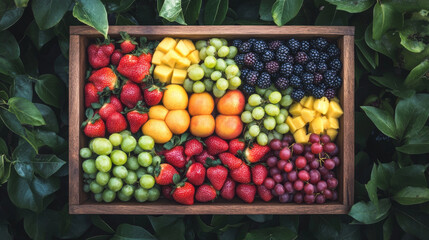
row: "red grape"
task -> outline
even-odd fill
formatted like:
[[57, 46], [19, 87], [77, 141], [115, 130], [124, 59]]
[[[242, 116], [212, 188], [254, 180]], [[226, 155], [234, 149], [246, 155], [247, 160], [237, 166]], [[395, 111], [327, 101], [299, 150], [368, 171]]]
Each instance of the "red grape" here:
[[308, 181], [310, 178], [310, 174], [305, 170], [301, 170], [300, 172], [299, 170], [298, 176], [300, 180], [304, 181]]
[[321, 194], [320, 194], [316, 196], [315, 202], [318, 204], [326, 203], [325, 202], [325, 196]]
[[280, 170], [278, 168], [274, 167], [273, 167], [269, 169], [270, 175], [273, 176], [277, 174], [280, 174]]
[[289, 194], [285, 193], [279, 196], [279, 202], [284, 203], [288, 202], [289, 200]]
[[275, 191], [278, 196], [279, 194], [279, 196], [285, 193], [285, 190], [283, 185], [281, 184], [276, 184], [274, 188]]
[[309, 142], [312, 143], [317, 143], [321, 140], [320, 139], [319, 135], [312, 133], [309, 138]]
[[287, 162], [284, 167], [284, 171], [288, 173], [292, 171], [293, 167], [293, 164], [291, 162]]
[[319, 181], [316, 185], [316, 191], [319, 192], [323, 192], [326, 188], [327, 190], [327, 183], [324, 181]]
[[304, 145], [304, 153], [311, 152], [311, 145]]
[[333, 152], [335, 150], [336, 146], [334, 143], [330, 142], [331, 143], [327, 143], [323, 146], [323, 150], [328, 153], [328, 154]]
[[267, 177], [264, 181], [263, 185], [268, 189], [270, 189], [270, 190], [274, 188], [275, 184], [275, 180], [274, 182], [273, 178], [269, 177]]
[[272, 176], [273, 180], [277, 183], [279, 183], [283, 182], [283, 178], [281, 174], [276, 174]]
[[303, 201], [303, 194], [301, 193], [296, 193], [294, 196], [293, 201], [296, 203], [302, 203]]
[[326, 181], [327, 183], [327, 185], [329, 189], [335, 189], [338, 185], [338, 180], [335, 178], [330, 178]]
[[319, 143], [313, 143], [311, 146], [311, 152], [314, 154], [318, 154], [322, 153], [323, 149], [323, 146]]
[[338, 195], [337, 191], [332, 191], [332, 200], [334, 201], [338, 199]]
[[308, 204], [310, 204], [314, 203], [315, 199], [315, 197], [312, 193], [311, 195], [306, 194], [304, 197], [304, 202]]
[[282, 141], [285, 141], [289, 143], [290, 145], [294, 140], [294, 139], [292, 135], [290, 134], [286, 134], [285, 136], [284, 134]]
[[280, 159], [285, 160], [289, 160], [291, 156], [291, 152], [289, 148], [286, 147], [282, 149], [279, 154]]
[[330, 142], [331, 142], [331, 140], [329, 136], [325, 134], [320, 137], [320, 141], [324, 144], [326, 144]]
[[292, 148], [294, 155], [298, 155], [302, 154], [304, 150], [304, 146], [303, 145], [299, 143], [295, 143]]
[[337, 156], [339, 152], [339, 150], [338, 146], [336, 146], [333, 152], [330, 153], [331, 158], [333, 156]]
[[295, 191], [293, 187], [293, 184], [290, 182], [286, 182], [285, 184], [284, 182], [284, 187], [286, 192], [289, 193], [293, 193]]
[[333, 194], [331, 190], [330, 189], [325, 189], [323, 192], [324, 197], [325, 195], [325, 199], [332, 199]]
[[312, 169], [312, 171], [311, 169], [309, 173], [310, 175], [310, 183], [315, 184], [321, 180], [321, 177], [320, 172], [314, 169]]
[[329, 170], [331, 170], [335, 168], [335, 162], [331, 159], [326, 159], [324, 162], [324, 167]]
[[318, 160], [311, 160], [313, 161], [309, 161], [309, 165], [311, 169], [318, 169], [320, 165]]
[[304, 182], [300, 180], [296, 180], [293, 185], [293, 186], [296, 191], [300, 191], [302, 190], [304, 186]]
[[281, 160], [277, 162], [277, 167], [279, 170], [283, 170], [285, 166], [287, 163], [287, 161], [283, 160]]
[[335, 162], [335, 166], [339, 166], [340, 164], [340, 159], [336, 156], [335, 156], [331, 159]]
[[272, 195], [276, 197], [278, 197], [278, 195], [274, 189], [274, 187], [271, 191]]
[[282, 144], [280, 140], [278, 139], [274, 139], [272, 140], [271, 140], [270, 144], [270, 148], [273, 150], [281, 150]]
[[287, 141], [283, 141], [282, 140], [281, 145], [282, 148], [289, 147], [289, 143]]
[[330, 171], [329, 172], [321, 177], [325, 180], [327, 180], [331, 178], [335, 177], [335, 176], [334, 172]]
[[307, 164], [307, 162], [306, 158], [302, 156], [298, 156], [296, 160], [295, 159], [295, 164], [298, 169], [300, 169], [304, 168]]
[[313, 194], [315, 190], [315, 189], [314, 185], [310, 183], [306, 183], [308, 184], [305, 184], [304, 188], [304, 192], [307, 194]]
[[296, 171], [294, 170], [288, 173], [288, 180], [291, 182], [293, 182], [297, 180], [298, 179], [298, 175]]
[[304, 171], [305, 169], [308, 173], [311, 169], [309, 165], [306, 165], [303, 169]]
[[319, 167], [319, 169], [318, 169], [322, 176], [323, 176], [329, 173], [329, 170], [324, 167]]
[[266, 161], [266, 162], [269, 168], [270, 167], [275, 167], [277, 165], [277, 161], [278, 161], [277, 157], [273, 156], [270, 156]]
[[306, 152], [304, 156], [307, 160], [309, 162], [310, 162], [315, 159], [315, 155], [310, 152]]

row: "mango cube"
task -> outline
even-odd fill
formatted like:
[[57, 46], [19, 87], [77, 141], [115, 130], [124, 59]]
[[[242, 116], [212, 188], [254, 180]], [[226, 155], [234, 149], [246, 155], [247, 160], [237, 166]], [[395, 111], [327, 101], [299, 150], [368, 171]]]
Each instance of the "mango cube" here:
[[309, 109], [313, 109], [314, 102], [315, 98], [313, 96], [309, 96], [305, 99], [307, 100], [302, 104], [303, 106], [304, 107]]
[[183, 56], [186, 57], [191, 51], [184, 42], [183, 40], [180, 40], [177, 44], [175, 48], [175, 50]]
[[320, 134], [323, 133], [324, 129], [323, 121], [321, 117], [319, 117], [315, 118], [310, 124], [312, 129], [312, 132], [316, 134]]
[[326, 115], [328, 116], [326, 117], [338, 118], [342, 116], [343, 115], [343, 111], [341, 107], [338, 102], [332, 101], [329, 103], [329, 107]]
[[301, 114], [302, 109], [303, 109], [300, 103], [295, 103], [291, 105], [289, 109], [289, 113], [293, 115], [294, 116], [300, 116]]
[[329, 128], [335, 129], [339, 129], [339, 122], [337, 118], [328, 118], [329, 122]]
[[330, 102], [329, 101], [326, 97], [322, 97], [321, 99], [317, 99], [315, 100], [313, 105], [313, 109], [325, 115], [328, 111], [329, 106]]
[[304, 129], [306, 128], [301, 128], [297, 130], [296, 131], [293, 135], [296, 143], [307, 143], [309, 139], [308, 139], [306, 130]]
[[329, 122], [328, 117], [327, 119], [324, 115], [322, 118], [322, 120], [324, 129], [328, 129], [329, 127]]
[[334, 141], [336, 137], [338, 134], [338, 130], [334, 129], [327, 129], [326, 134], [330, 137], [331, 141]]
[[188, 56], [187, 56], [189, 60], [190, 60], [192, 64], [198, 64], [200, 62], [199, 51], [197, 50], [192, 51]]
[[161, 60], [165, 54], [161, 51], [155, 51], [152, 58], [152, 64], [159, 65], [161, 65]]
[[190, 66], [191, 62], [188, 58], [184, 57], [182, 58], [181, 58], [177, 61], [176, 62], [175, 68], [181, 69], [185, 69], [185, 70]]
[[173, 68], [168, 67], [168, 66], [163, 65], [159, 65], [155, 67], [153, 74], [155, 79], [157, 79], [162, 82], [165, 83], [169, 83], [173, 72]]
[[293, 118], [289, 116], [288, 116], [286, 120], [286, 122], [289, 127], [291, 132], [293, 133], [299, 128], [296, 128], [293, 122]]
[[171, 50], [167, 52], [161, 60], [162, 63], [169, 66], [169, 67], [173, 68], [177, 60], [178, 60], [182, 57], [174, 50]]
[[301, 112], [301, 116], [305, 123], [311, 122], [315, 117], [316, 113], [314, 110], [306, 108], [303, 108]]
[[176, 40], [172, 38], [168, 37], [165, 37], [158, 45], [156, 49], [157, 50], [159, 50], [165, 53], [166, 53], [171, 49], [173, 49], [176, 45]]
[[293, 123], [295, 127], [299, 129], [300, 128], [304, 127], [306, 124], [302, 117], [300, 116], [293, 118]]
[[299, 103], [303, 106], [306, 101], [308, 97], [309, 96], [304, 96], [300, 101]]
[[174, 84], [183, 84], [184, 81], [187, 75], [187, 71], [185, 70], [178, 69], [174, 69], [173, 72], [171, 79], [171, 83]]
[[191, 50], [189, 51], [194, 51], [196, 49], [194, 44], [191, 40], [187, 39], [184, 39], [182, 40], [184, 43], [188, 48], [189, 49]]

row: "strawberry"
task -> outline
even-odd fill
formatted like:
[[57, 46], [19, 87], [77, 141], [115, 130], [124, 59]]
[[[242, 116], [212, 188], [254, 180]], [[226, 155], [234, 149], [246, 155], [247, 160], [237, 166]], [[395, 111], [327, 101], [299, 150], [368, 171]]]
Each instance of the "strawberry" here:
[[224, 184], [224, 185], [221, 190], [220, 193], [222, 197], [223, 198], [227, 200], [231, 200], [234, 198], [235, 194], [235, 183], [231, 178], [227, 178]]
[[122, 38], [123, 39], [117, 42], [120, 43], [120, 46], [123, 53], [129, 53], [135, 50], [136, 48], [137, 42], [135, 41], [135, 37], [131, 37], [125, 32], [120, 32], [120, 34]]
[[164, 88], [161, 88], [155, 85], [148, 86], [144, 85], [142, 85], [143, 95], [145, 103], [149, 106], [153, 106], [159, 104], [161, 101], [163, 96], [163, 92]]
[[263, 201], [268, 202], [273, 198], [273, 196], [270, 190], [268, 189], [263, 185], [258, 185], [260, 186], [257, 186], [258, 195], [260, 196]]
[[186, 160], [184, 154], [184, 150], [183, 146], [177, 146], [169, 150], [165, 151], [163, 155], [165, 156], [166, 162], [172, 165], [177, 168], [182, 168], [185, 166], [186, 162]]
[[251, 172], [249, 166], [245, 164], [242, 164], [239, 168], [231, 170], [230, 171], [230, 175], [233, 180], [240, 183], [250, 183], [251, 181]]
[[150, 71], [151, 63], [145, 60], [145, 56], [141, 55], [142, 57], [140, 58], [136, 56], [129, 54], [125, 54], [121, 59], [117, 68], [117, 71], [124, 76], [130, 80], [136, 83], [141, 83], [145, 77], [149, 75]]
[[142, 53], [139, 57], [140, 61], [143, 61], [151, 63], [152, 59], [152, 54], [150, 53]]
[[106, 43], [102, 43], [92, 44], [90, 45], [87, 50], [88, 54], [88, 59], [91, 66], [95, 69], [97, 69], [108, 66], [110, 61], [110, 57], [114, 51], [115, 48], [113, 44], [109, 42], [104, 42]]
[[122, 88], [120, 95], [120, 99], [122, 103], [130, 109], [135, 107], [138, 102], [143, 100], [142, 94], [140, 89], [137, 84], [136, 84], [131, 81], [127, 81], [123, 87]]
[[123, 111], [123, 107], [121, 102], [120, 101], [117, 97], [112, 95], [110, 98], [110, 103], [113, 104], [117, 112], [121, 112]]
[[262, 185], [264, 181], [268, 174], [268, 171], [266, 167], [261, 164], [256, 164], [258, 165], [253, 166], [251, 170], [252, 176], [252, 180], [255, 185]]
[[270, 147], [268, 146], [262, 146], [258, 144], [253, 144], [253, 147], [251, 148], [246, 148], [244, 155], [247, 160], [252, 163], [258, 162], [270, 151]]
[[228, 175], [228, 170], [224, 167], [220, 165], [216, 165], [218, 166], [209, 167], [207, 170], [207, 178], [208, 178], [210, 182], [216, 190], [220, 190], [223, 186], [225, 182]]
[[229, 143], [229, 152], [235, 155], [240, 151], [242, 152], [243, 151], [245, 147], [245, 143], [237, 138], [238, 139], [232, 139]]
[[121, 113], [115, 112], [109, 116], [106, 121], [106, 126], [107, 130], [110, 134], [115, 133], [121, 132], [127, 128], [127, 123], [125, 118]]
[[171, 200], [172, 198], [171, 193], [173, 189], [173, 187], [169, 185], [165, 185], [167, 186], [162, 186], [161, 191], [163, 196], [167, 199]]
[[84, 90], [85, 96], [85, 107], [88, 108], [90, 107], [92, 103], [96, 103], [99, 102], [99, 97], [97, 93], [97, 89], [93, 83], [86, 83], [85, 86]]
[[212, 155], [208, 154], [206, 150], [203, 150], [201, 153], [201, 154], [195, 156], [195, 160], [198, 162], [203, 163], [201, 164], [206, 164], [206, 159], [209, 158], [213, 160], [215, 159]]
[[216, 136], [209, 136], [205, 141], [205, 143], [207, 147], [207, 152], [211, 155], [216, 155], [220, 153], [225, 152], [228, 150], [228, 143], [224, 140]]
[[248, 184], [239, 184], [236, 189], [236, 193], [238, 197], [242, 199], [244, 202], [251, 203], [254, 201], [255, 196], [256, 192], [256, 188], [254, 185]]
[[211, 186], [207, 184], [203, 184], [205, 185], [201, 185], [197, 190], [195, 195], [195, 199], [200, 202], [208, 202], [213, 200], [217, 197], [217, 193], [215, 189]]
[[190, 183], [191, 183], [195, 186], [197, 186], [201, 185], [204, 181], [206, 173], [206, 170], [203, 164], [196, 162], [189, 166], [189, 167], [186, 173], [186, 177]]
[[134, 133], [135, 133], [140, 130], [144, 123], [146, 123], [148, 119], [148, 114], [143, 112], [139, 112], [138, 110], [133, 110], [129, 112], [128, 112], [126, 116], [129, 123], [131, 132]]
[[226, 165], [229, 169], [236, 169], [240, 167], [243, 163], [243, 161], [237, 157], [232, 154], [233, 153], [226, 152], [224, 153], [219, 154], [219, 157], [222, 162], [222, 164]]
[[177, 202], [186, 205], [190, 205], [194, 204], [194, 199], [195, 189], [193, 185], [188, 182], [186, 182], [182, 185], [184, 186], [177, 186], [172, 195], [173, 199]]
[[89, 137], [91, 138], [100, 137], [104, 137], [105, 135], [105, 125], [102, 119], [99, 118], [99, 115], [98, 118], [99, 119], [88, 121], [86, 124], [84, 128], [84, 134]]
[[105, 122], [113, 113], [117, 112], [117, 110], [115, 106], [112, 103], [108, 102], [110, 103], [105, 103], [99, 110], [99, 114], [102, 120], [103, 119]]
[[91, 75], [88, 80], [94, 84], [96, 89], [97, 89], [97, 92], [101, 92], [107, 87], [111, 90], [113, 90], [117, 84], [118, 82], [118, 78], [111, 68], [105, 67], [96, 71], [92, 74]]
[[193, 156], [201, 154], [203, 150], [203, 145], [199, 140], [195, 139], [189, 139], [185, 144], [185, 155], [187, 156], [187, 160], [188, 160]]
[[173, 184], [173, 176], [176, 174], [178, 174], [177, 170], [171, 165], [167, 163], [162, 163], [155, 170], [155, 180], [158, 185], [166, 185]]
[[123, 56], [123, 54], [121, 50], [120, 49], [116, 49], [111, 56], [111, 60], [110, 60], [112, 65], [117, 66], [119, 64], [120, 60]]

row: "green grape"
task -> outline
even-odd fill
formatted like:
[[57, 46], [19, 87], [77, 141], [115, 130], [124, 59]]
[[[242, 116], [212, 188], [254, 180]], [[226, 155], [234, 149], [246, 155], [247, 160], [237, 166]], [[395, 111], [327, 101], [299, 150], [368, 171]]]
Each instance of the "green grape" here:
[[275, 139], [277, 139], [281, 140], [283, 137], [283, 135], [282, 134], [277, 132], [278, 131], [272, 131]]
[[123, 184], [122, 180], [121, 179], [116, 177], [112, 177], [112, 179], [111, 177], [108, 183], [108, 188], [113, 191], [116, 192], [120, 190], [122, 188]]
[[282, 91], [282, 95], [290, 95], [292, 93], [293, 89], [292, 87], [288, 87], [285, 91], [284, 89], [284, 94]]
[[208, 56], [207, 53], [207, 48], [205, 47], [201, 48], [199, 51], [199, 55], [200, 59], [204, 59]]
[[139, 202], [144, 202], [148, 200], [149, 194], [148, 190], [146, 189], [144, 189], [140, 187], [138, 188], [134, 191], [134, 195], [135, 199]]
[[143, 152], [138, 155], [138, 161], [139, 165], [143, 167], [147, 167], [151, 165], [152, 163], [153, 158], [151, 154], [148, 152]]
[[123, 139], [121, 135], [118, 133], [114, 133], [109, 136], [109, 140], [112, 144], [115, 147], [120, 145]]
[[96, 173], [91, 173], [93, 174], [89, 174], [89, 178], [91, 179], [95, 179], [96, 177]]
[[221, 97], [225, 94], [225, 90], [219, 90], [217, 87], [217, 85], [214, 85], [213, 88], [213, 93], [215, 97], [219, 98]]
[[206, 67], [205, 64], [201, 64], [201, 68], [203, 68], [204, 72], [204, 77], [208, 78], [214, 70], [214, 69]]
[[252, 112], [252, 116], [254, 119], [259, 120], [263, 118], [265, 114], [265, 112], [263, 108], [259, 106], [255, 108], [254, 108]]
[[237, 75], [239, 71], [239, 69], [237, 65], [230, 65], [226, 67], [225, 72], [228, 75], [226, 76], [230, 76], [232, 77]]
[[229, 82], [230, 86], [236, 87], [236, 88], [240, 86], [241, 84], [241, 79], [238, 77], [236, 76], [234, 77], [230, 79], [229, 78]]
[[188, 67], [187, 71], [188, 73], [193, 69], [197, 67], [202, 67], [198, 64], [193, 64], [189, 67]]
[[255, 137], [257, 137], [260, 132], [260, 129], [258, 125], [254, 125], [250, 127], [248, 131], [249, 131], [250, 136]]
[[270, 142], [275, 138], [273, 133], [269, 132], [271, 133], [268, 133], [268, 142]]
[[268, 138], [267, 134], [266, 134], [262, 132], [257, 136], [257, 142], [259, 145], [264, 146], [268, 144]]
[[268, 89], [264, 89], [257, 87], [255, 87], [255, 89], [256, 93], [262, 96], [263, 95], [264, 95], [267, 90]]
[[119, 133], [122, 137], [122, 139], [123, 139], [128, 136], [131, 136], [133, 134], [128, 130], [124, 130]]
[[244, 134], [244, 138], [245, 140], [249, 140], [253, 139], [249, 132], [250, 131], [246, 131]]
[[79, 153], [81, 157], [86, 159], [91, 157], [92, 153], [92, 151], [88, 148], [81, 148]]
[[153, 157], [152, 166], [156, 167], [158, 165], [161, 163], [161, 157], [157, 155]]
[[90, 174], [95, 173], [97, 172], [96, 163], [94, 159], [89, 159], [85, 160], [82, 164], [82, 166], [84, 173]]
[[228, 90], [234, 90], [238, 88], [239, 87], [233, 86], [230, 84], [228, 86]]
[[195, 46], [197, 50], [201, 50], [202, 48], [207, 46], [207, 41], [203, 40], [200, 40], [196, 42], [195, 45]]
[[215, 57], [213, 56], [207, 56], [204, 60], [204, 65], [209, 68], [213, 68], [215, 67], [217, 62]]
[[276, 104], [282, 99], [282, 96], [280, 92], [276, 91], [275, 91], [271, 93], [268, 98], [271, 103]]
[[249, 102], [248, 104], [247, 102], [245, 105], [245, 110], [247, 111], [251, 111], [255, 108], [251, 106], [250, 106]]
[[211, 77], [211, 80], [216, 81], [222, 77], [222, 72], [220, 71], [213, 71], [210, 77]]
[[281, 114], [279, 114], [275, 117], [277, 125], [278, 124], [280, 124], [285, 122], [286, 118], [283, 114], [279, 113]]
[[273, 91], [269, 89], [267, 89], [264, 94], [264, 99], [268, 99], [269, 96]]
[[219, 39], [221, 40], [223, 46], [227, 46], [228, 45], [228, 41], [224, 38]]
[[116, 197], [116, 192], [113, 191], [109, 189], [107, 189], [102, 193], [102, 197], [103, 201], [108, 203], [113, 201]]
[[226, 60], [224, 60], [220, 58], [218, 58], [217, 61], [215, 68], [216, 70], [223, 71], [226, 69], [227, 65], [225, 61]]
[[288, 113], [287, 109], [282, 108], [281, 110], [280, 108], [280, 114], [284, 115], [285, 117], [286, 118], [287, 118], [289, 114]]
[[289, 96], [291, 95], [284, 95], [281, 99], [280, 104], [281, 106], [286, 107], [290, 106], [291, 105], [293, 101], [291, 97]]
[[241, 118], [242, 122], [247, 123], [249, 123], [253, 121], [253, 119], [252, 115], [250, 111], [245, 111], [241, 114]]
[[94, 194], [101, 193], [103, 191], [103, 187], [98, 184], [97, 182], [93, 181], [92, 181], [89, 186], [91, 191], [91, 192], [96, 193]]
[[223, 44], [222, 45], [222, 41], [218, 38], [211, 38], [209, 41], [210, 45], [215, 47], [216, 49], [216, 50], [221, 48]]
[[128, 197], [133, 195], [134, 193], [134, 186], [130, 185], [126, 185], [121, 189], [120, 193], [124, 194], [125, 196], [129, 196]]
[[218, 54], [218, 56], [223, 58], [227, 56], [229, 53], [229, 48], [227, 46], [224, 46], [220, 47], [217, 54]]
[[142, 168], [138, 168], [140, 169], [137, 169], [136, 174], [137, 174], [137, 178], [140, 179], [141, 177], [142, 176], [147, 173], [146, 169]]
[[218, 79], [216, 83], [216, 87], [220, 90], [224, 91], [228, 89], [229, 84], [227, 80], [225, 78], [222, 78]]
[[124, 152], [128, 153], [132, 152], [135, 148], [137, 144], [137, 143], [136, 139], [132, 136], [128, 136], [124, 138], [121, 144], [121, 148]]
[[194, 81], [190, 80], [192, 79], [186, 78], [183, 84], [183, 86], [186, 91], [186, 92], [191, 93], [193, 92], [193, 87]]
[[158, 199], [160, 195], [160, 191], [156, 188], [155, 187], [148, 190], [149, 195], [148, 200], [150, 201], [154, 201], [158, 200]]
[[130, 196], [127, 196], [120, 191], [117, 193], [117, 195], [118, 199], [123, 202], [129, 201], [131, 198]]
[[209, 79], [205, 79], [203, 82], [205, 87], [205, 89], [207, 92], [211, 92], [213, 88], [214, 83], [213, 81]]
[[[207, 56], [215, 56], [216, 52], [217, 49], [213, 46], [209, 46], [206, 48], [206, 52]], [[202, 58], [200, 59], [205, 59], [203, 58]]]
[[129, 171], [127, 176], [124, 181], [128, 184], [134, 184], [137, 180], [138, 179], [137, 174], [133, 171]]
[[128, 174], [128, 170], [123, 166], [116, 166], [114, 167], [112, 172], [115, 177], [122, 178], [120, 179], [126, 178], [126, 177]]
[[275, 121], [274, 117], [268, 117], [264, 119], [263, 123], [264, 127], [268, 130], [273, 130], [276, 126], [276, 119]]
[[144, 151], [141, 147], [137, 144], [135, 149], [134, 149], [133, 153], [137, 154], [137, 155]]
[[267, 104], [265, 107], [265, 112], [270, 116], [277, 116], [280, 112], [280, 108], [273, 104]]
[[200, 81], [196, 81], [193, 85], [193, 92], [197, 93], [201, 93], [205, 91], [205, 87], [204, 83]]
[[269, 90], [273, 91], [277, 91], [276, 87], [275, 87], [272, 83], [268, 89]]
[[249, 105], [255, 107], [253, 106], [258, 106], [262, 103], [262, 99], [260, 95], [257, 94], [253, 94], [249, 96], [248, 101]]
[[203, 68], [199, 67], [195, 67], [191, 69], [188, 73], [189, 78], [195, 81], [200, 80], [204, 77], [204, 72]]
[[238, 51], [236, 47], [234, 46], [229, 46], [229, 53], [226, 57], [230, 59], [234, 58], [236, 55]]
[[277, 129], [275, 130], [281, 134], [287, 134], [285, 133], [289, 132], [289, 127], [286, 123], [282, 123], [278, 125], [277, 125], [275, 129]]
[[99, 194], [94, 194], [94, 198], [96, 202], [100, 202], [103, 201], [102, 194], [103, 193], [97, 193]]
[[87, 193], [91, 191], [90, 186], [89, 184], [84, 184], [83, 186], [83, 190], [86, 194]]
[[110, 175], [109, 173], [99, 172], [98, 172], [96, 176], [96, 177], [95, 181], [101, 186], [105, 186], [108, 182], [110, 179]]
[[228, 66], [231, 65], [237, 65], [235, 61], [232, 59], [227, 58], [226, 60], [225, 58], [225, 61]]

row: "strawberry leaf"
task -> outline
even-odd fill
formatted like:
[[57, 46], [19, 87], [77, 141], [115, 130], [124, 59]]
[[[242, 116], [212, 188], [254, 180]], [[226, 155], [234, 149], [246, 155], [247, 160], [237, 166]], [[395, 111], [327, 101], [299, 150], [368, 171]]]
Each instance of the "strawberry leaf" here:
[[173, 183], [177, 185], [178, 184], [180, 183], [180, 175], [176, 173], [176, 174], [173, 175]]
[[99, 109], [103, 106], [99, 103], [91, 103], [91, 107], [94, 109]]
[[91, 108], [87, 108], [87, 110], [85, 112], [85, 116], [89, 119], [91, 119], [94, 115], [94, 110]]

